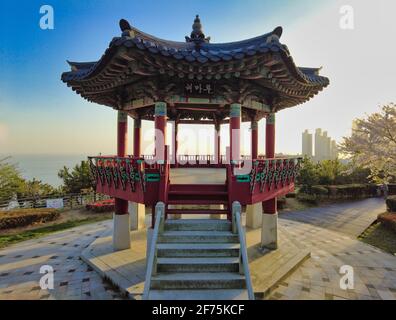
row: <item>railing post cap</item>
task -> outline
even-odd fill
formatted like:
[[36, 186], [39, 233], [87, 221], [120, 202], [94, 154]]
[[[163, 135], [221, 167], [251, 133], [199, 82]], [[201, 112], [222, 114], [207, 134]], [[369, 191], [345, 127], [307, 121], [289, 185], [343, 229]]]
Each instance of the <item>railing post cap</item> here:
[[235, 209], [233, 208], [237, 209], [235, 208], [240, 208], [241, 206], [240, 202], [238, 201], [234, 201], [232, 204], [232, 208]]
[[160, 208], [165, 207], [165, 203], [163, 202], [158, 202], [156, 205], [157, 208]]

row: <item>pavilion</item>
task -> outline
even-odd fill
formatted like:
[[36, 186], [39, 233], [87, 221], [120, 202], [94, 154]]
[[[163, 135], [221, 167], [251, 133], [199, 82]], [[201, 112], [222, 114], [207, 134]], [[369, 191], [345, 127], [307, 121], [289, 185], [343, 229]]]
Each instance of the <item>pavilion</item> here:
[[[301, 159], [275, 158], [275, 114], [285, 108], [290, 108], [308, 101], [330, 84], [328, 78], [319, 75], [320, 68], [297, 67], [286, 45], [281, 43], [282, 27], [277, 27], [271, 32], [255, 38], [231, 43], [211, 43], [203, 32], [200, 20], [197, 15], [191, 34], [182, 42], [164, 40], [145, 33], [133, 27], [125, 20], [120, 20], [121, 36], [113, 38], [103, 56], [96, 62], [68, 62], [72, 70], [62, 74], [62, 80], [78, 94], [88, 101], [114, 108], [118, 113], [117, 156], [96, 156], [90, 158], [93, 175], [97, 182], [97, 191], [116, 198], [113, 240], [115, 251], [130, 247], [130, 224], [128, 212], [132, 211], [133, 221], [139, 221], [144, 213], [144, 205], [153, 207], [153, 222], [151, 230], [155, 227], [155, 208], [158, 202], [165, 203], [164, 220], [181, 215], [209, 213], [218, 218], [220, 214], [226, 214], [228, 219], [232, 221], [232, 205], [236, 202], [248, 206], [247, 225], [251, 227], [262, 227], [262, 247], [277, 249], [277, 211], [276, 198], [292, 191]], [[190, 156], [178, 155], [177, 130], [179, 124], [203, 124], [215, 126], [215, 156]], [[170, 177], [170, 172], [181, 168], [209, 168], [227, 171], [223, 184], [175, 184]], [[155, 121], [155, 155], [141, 155], [141, 120]], [[251, 155], [240, 155], [240, 132], [241, 122], [251, 122]], [[220, 128], [221, 124], [230, 124], [230, 144], [225, 155], [220, 154]], [[265, 156], [258, 155], [258, 138], [264, 134], [258, 132], [258, 121], [266, 118]], [[127, 155], [127, 116], [134, 118], [133, 155]], [[169, 147], [165, 145], [167, 120], [174, 123], [174, 138], [172, 156]], [[211, 205], [210, 210], [194, 209], [175, 209], [179, 205]]]

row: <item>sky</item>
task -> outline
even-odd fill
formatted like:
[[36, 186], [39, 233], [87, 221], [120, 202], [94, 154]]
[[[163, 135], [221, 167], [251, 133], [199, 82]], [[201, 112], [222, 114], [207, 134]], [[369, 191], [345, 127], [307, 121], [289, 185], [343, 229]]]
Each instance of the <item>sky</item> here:
[[[282, 26], [284, 30], [281, 42], [287, 45], [297, 65], [309, 67], [323, 67], [321, 74], [330, 78], [331, 85], [308, 103], [277, 113], [276, 142], [276, 151], [290, 154], [301, 153], [301, 134], [306, 128], [312, 132], [317, 128], [323, 128], [338, 142], [350, 133], [352, 121], [379, 110], [380, 105], [396, 101], [395, 79], [396, 65], [394, 61], [396, 28], [393, 17], [396, 10], [396, 0], [363, 1], [359, 0], [272, 0], [144, 0], [110, 0], [82, 1], [76, 0], [16, 1], [2, 0], [0, 4], [0, 154], [114, 154], [116, 150], [116, 112], [110, 108], [87, 102], [77, 95], [60, 80], [61, 73], [70, 69], [65, 60], [78, 61], [94, 61], [99, 59], [114, 36], [120, 36], [118, 21], [124, 17], [134, 26], [143, 31], [165, 39], [184, 41], [184, 36], [189, 35], [195, 14], [200, 14], [206, 35], [211, 37], [211, 42], [224, 42], [242, 40], [272, 31], [277, 26]], [[213, 128], [198, 126], [180, 126], [179, 153], [202, 154], [211, 153], [213, 146]], [[39, 26], [41, 15], [39, 11], [43, 4], [51, 5], [54, 9], [54, 30], [42, 30]], [[339, 9], [345, 5], [351, 5], [354, 16], [354, 28], [346, 30], [340, 27], [340, 20], [343, 16]], [[143, 148], [149, 152], [152, 148], [152, 123], [143, 122]], [[249, 152], [249, 124], [244, 124], [242, 152]], [[259, 151], [264, 152], [264, 120], [259, 125]], [[223, 149], [228, 142], [227, 126], [222, 127]], [[130, 122], [130, 145], [129, 152], [132, 152], [132, 122]]]

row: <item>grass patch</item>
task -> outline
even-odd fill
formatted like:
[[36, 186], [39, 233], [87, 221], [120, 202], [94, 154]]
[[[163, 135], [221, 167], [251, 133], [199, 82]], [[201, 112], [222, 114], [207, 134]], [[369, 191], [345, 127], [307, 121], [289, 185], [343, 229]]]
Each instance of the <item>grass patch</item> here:
[[396, 254], [396, 233], [392, 230], [388, 228], [381, 223], [378, 222], [369, 227], [358, 239], [363, 242], [371, 245], [381, 249], [386, 252], [393, 254]]
[[20, 242], [24, 241], [38, 238], [57, 232], [62, 231], [83, 225], [108, 220], [110, 216], [102, 216], [98, 217], [91, 217], [79, 220], [72, 220], [48, 226], [40, 227], [35, 229], [23, 231], [14, 234], [0, 235], [0, 248], [1, 248]]

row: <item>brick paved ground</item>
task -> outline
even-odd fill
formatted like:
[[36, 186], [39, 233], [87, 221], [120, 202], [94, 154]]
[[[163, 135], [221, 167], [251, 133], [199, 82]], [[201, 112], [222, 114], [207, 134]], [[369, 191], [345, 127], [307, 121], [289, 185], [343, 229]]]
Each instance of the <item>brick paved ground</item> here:
[[[280, 216], [280, 226], [287, 229], [293, 236], [311, 249], [312, 258], [303, 263], [301, 267], [283, 282], [271, 295], [269, 299], [384, 299], [396, 299], [396, 257], [359, 241], [356, 238], [363, 230], [375, 220], [377, 214], [386, 210], [382, 200], [378, 199], [369, 199], [364, 201], [308, 210], [302, 212], [288, 213]], [[339, 284], [341, 277], [339, 270], [342, 265], [349, 265], [354, 268], [355, 288], [347, 291], [341, 290]]]
[[[27, 241], [7, 248], [0, 251], [0, 299], [117, 299], [122, 298], [110, 285], [102, 280], [99, 275], [79, 259], [81, 251], [104, 232], [112, 227], [110, 222], [101, 222], [94, 224], [78, 227], [74, 229], [58, 233], [39, 239]], [[44, 265], [51, 265], [54, 270], [54, 290], [41, 290], [39, 284], [41, 276], [40, 267]]]
[[[384, 210], [383, 200], [371, 199], [353, 203], [347, 203], [280, 215], [280, 227], [311, 249], [312, 258], [304, 262], [302, 266], [289, 277], [271, 294], [270, 299], [396, 299], [396, 257], [356, 240], [356, 236], [375, 220], [376, 214]], [[111, 229], [111, 221], [83, 226], [51, 235], [44, 238], [28, 241], [0, 250], [0, 299], [121, 299], [121, 295], [115, 291], [84, 263], [79, 258], [80, 252], [103, 233], [109, 234]], [[340, 275], [339, 268], [347, 264], [353, 266], [355, 273], [355, 290], [344, 291], [339, 288]], [[51, 265], [55, 271], [55, 289], [49, 291], [40, 289], [39, 282], [42, 275], [38, 271], [42, 265]]]

